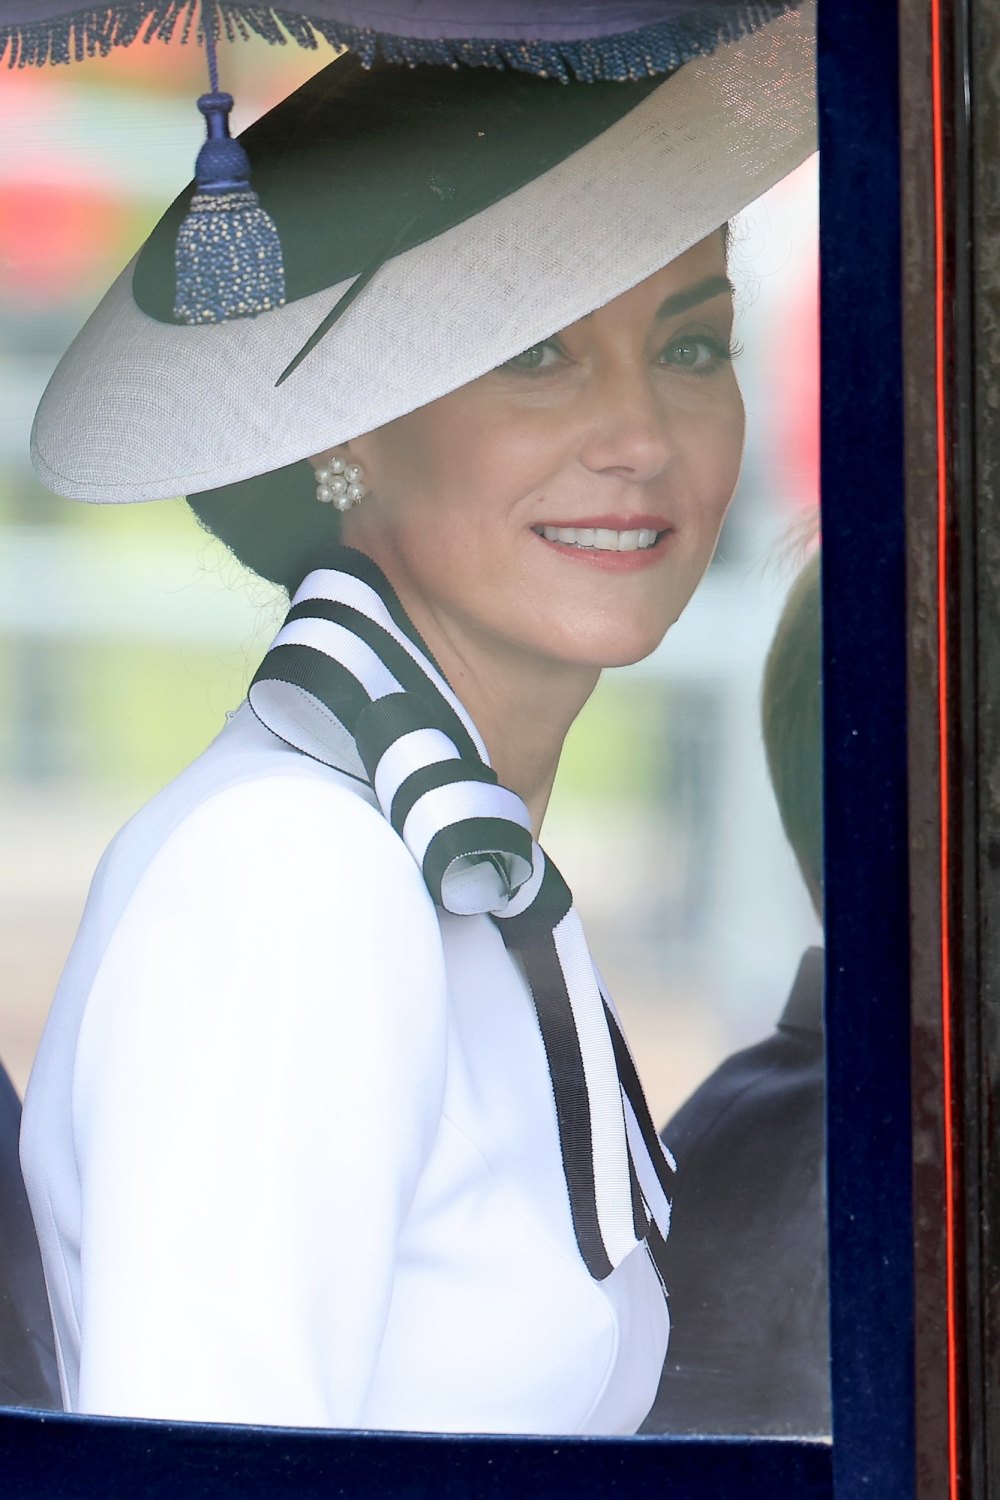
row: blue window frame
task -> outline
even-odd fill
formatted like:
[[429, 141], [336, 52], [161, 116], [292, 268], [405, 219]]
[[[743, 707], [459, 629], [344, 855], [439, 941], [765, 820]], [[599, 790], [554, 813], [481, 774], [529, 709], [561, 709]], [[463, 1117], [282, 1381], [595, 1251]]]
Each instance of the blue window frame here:
[[913, 1336], [906, 722], [906, 653], [897, 5], [894, 0], [828, 0], [820, 5], [819, 98], [821, 144], [823, 515], [830, 1260], [834, 1444], [801, 1440], [651, 1437], [617, 1440], [374, 1435], [199, 1426], [0, 1411], [0, 1473], [5, 1496], [105, 1497], [125, 1492], [152, 1497], [319, 1497], [549, 1500], [555, 1494], [682, 1500], [739, 1494], [741, 1500], [911, 1499], [914, 1495]]

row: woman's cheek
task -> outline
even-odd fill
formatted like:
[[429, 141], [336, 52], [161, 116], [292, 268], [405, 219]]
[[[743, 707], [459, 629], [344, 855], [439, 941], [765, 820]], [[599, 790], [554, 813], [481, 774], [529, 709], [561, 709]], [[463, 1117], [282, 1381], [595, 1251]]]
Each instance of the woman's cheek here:
[[720, 444], [718, 450], [721, 460], [714, 487], [714, 501], [712, 506], [720, 526], [737, 487], [743, 455], [743, 427], [741, 406], [740, 411], [740, 419], [735, 432], [731, 429]]

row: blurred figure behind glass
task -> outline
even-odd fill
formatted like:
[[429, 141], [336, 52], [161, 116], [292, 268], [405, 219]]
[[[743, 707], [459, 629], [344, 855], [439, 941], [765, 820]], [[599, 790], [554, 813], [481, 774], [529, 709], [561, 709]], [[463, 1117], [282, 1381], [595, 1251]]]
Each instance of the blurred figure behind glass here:
[[[804, 955], [777, 1030], [764, 1041], [727, 1059], [674, 1116], [662, 1134], [679, 1162], [672, 1225], [666, 1253], [673, 1333], [660, 1387], [642, 1432], [826, 1435], [830, 1430], [824, 1171], [823, 953], [812, 947]], [[768, 765], [781, 818], [818, 915], [822, 913], [820, 638], [819, 555], [811, 557], [789, 594], [765, 667], [762, 696], [762, 724]]]
[[0, 1063], [0, 1406], [62, 1409], [52, 1328], [37, 1241], [18, 1161], [18, 1136], [22, 1106], [5, 1070]]

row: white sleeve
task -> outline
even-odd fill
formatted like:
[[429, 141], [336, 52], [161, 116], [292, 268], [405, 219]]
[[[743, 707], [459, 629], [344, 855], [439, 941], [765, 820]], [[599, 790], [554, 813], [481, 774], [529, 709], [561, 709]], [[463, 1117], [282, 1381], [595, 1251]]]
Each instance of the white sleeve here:
[[80, 1410], [152, 1417], [298, 1425], [360, 1426], [391, 1297], [398, 1233], [438, 1124], [444, 1085], [446, 984], [438, 921], [419, 870], [382, 815], [347, 789], [312, 778], [285, 776], [247, 782], [217, 794], [189, 815], [162, 847], [140, 881], [108, 946], [86, 1008], [74, 1076], [73, 1117], [82, 1197]]

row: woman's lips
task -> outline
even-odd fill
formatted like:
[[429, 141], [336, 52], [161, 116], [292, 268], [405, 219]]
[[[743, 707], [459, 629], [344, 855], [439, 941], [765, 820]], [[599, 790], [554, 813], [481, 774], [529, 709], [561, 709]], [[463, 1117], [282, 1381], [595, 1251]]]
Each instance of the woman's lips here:
[[647, 513], [608, 513], [581, 518], [561, 519], [547, 516], [534, 524], [534, 529], [545, 527], [553, 527], [563, 529], [606, 529], [618, 531], [649, 529], [659, 532], [673, 529], [668, 519], [661, 514]]
[[[674, 533], [674, 527], [661, 516], [644, 514], [639, 516], [602, 515], [569, 522], [546, 519], [532, 527], [532, 531], [545, 545], [565, 558], [579, 561], [589, 566], [612, 572], [631, 572], [655, 565], [661, 560], [668, 540]], [[625, 551], [612, 545], [612, 536], [620, 542], [624, 533]], [[552, 534], [558, 532], [572, 534], [557, 537]]]

